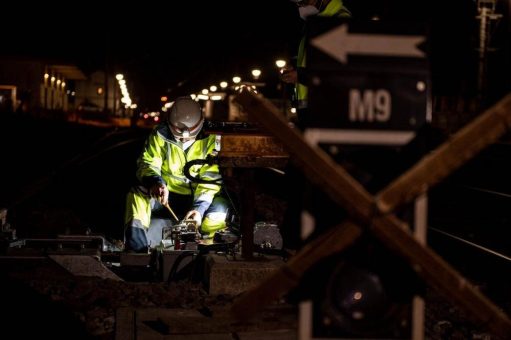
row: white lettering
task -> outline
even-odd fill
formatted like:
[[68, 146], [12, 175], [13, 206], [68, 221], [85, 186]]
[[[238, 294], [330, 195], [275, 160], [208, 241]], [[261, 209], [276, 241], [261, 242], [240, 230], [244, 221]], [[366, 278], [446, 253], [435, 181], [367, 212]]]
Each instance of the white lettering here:
[[385, 122], [389, 120], [391, 116], [391, 96], [388, 90], [380, 89], [376, 91], [375, 101], [376, 113], [376, 120], [380, 122]]
[[359, 89], [350, 89], [349, 94], [349, 120], [353, 122], [371, 122], [376, 121], [381, 122], [385, 122], [389, 120], [391, 116], [391, 96], [389, 91], [383, 89], [379, 89], [375, 91], [371, 90], [364, 90], [362, 94]]

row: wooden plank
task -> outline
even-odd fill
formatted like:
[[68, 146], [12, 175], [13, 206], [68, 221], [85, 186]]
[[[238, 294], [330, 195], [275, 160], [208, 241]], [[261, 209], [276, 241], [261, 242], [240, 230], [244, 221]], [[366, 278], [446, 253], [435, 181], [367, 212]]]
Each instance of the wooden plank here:
[[[310, 180], [320, 185], [333, 200], [344, 207], [359, 224], [369, 226], [373, 233], [382, 240], [384, 244], [406, 259], [416, 273], [448, 300], [459, 306], [475, 319], [482, 322], [498, 335], [508, 336], [511, 332], [511, 319], [496, 306], [439, 256], [426, 246], [415, 240], [404, 223], [391, 214], [381, 215], [374, 199], [368, 192], [345, 171], [334, 163], [321, 149], [308, 145], [298, 132], [289, 128], [286, 121], [280, 115], [279, 110], [268, 101], [257, 97], [248, 91], [243, 91], [234, 100], [239, 103], [269, 131], [279, 138], [287, 147], [289, 152], [301, 166]], [[250, 301], [246, 306], [252, 304], [265, 304], [267, 300], [256, 300], [263, 293], [256, 288], [244, 297], [245, 301]], [[239, 311], [241, 307], [236, 303], [233, 307], [233, 312]], [[507, 96], [504, 105], [509, 105]], [[276, 294], [271, 291], [265, 292], [269, 294]], [[279, 273], [284, 277], [288, 273]], [[258, 310], [260, 306], [252, 308]], [[245, 318], [250, 315], [245, 313]], [[267, 287], [263, 285], [261, 290]]]
[[511, 126], [511, 93], [486, 111], [465, 127], [452, 136], [448, 141], [426, 156], [414, 166], [408, 172], [391, 183], [376, 196], [379, 209], [382, 213], [392, 212], [397, 207], [411, 201], [421, 193], [426, 192], [428, 188], [442, 180], [455, 170], [472, 158], [479, 152], [489, 145], [495, 142], [507, 132]]
[[221, 148], [218, 157], [218, 162], [221, 167], [244, 167], [248, 168], [261, 167], [268, 167], [283, 168], [287, 163], [289, 156], [285, 150], [281, 142], [275, 138], [270, 136], [248, 134], [244, 135], [239, 134], [235, 135], [221, 135]]
[[226, 306], [213, 307], [204, 311], [178, 308], [128, 308], [124, 307], [116, 310], [116, 340], [137, 340], [196, 339], [230, 339], [237, 336], [241, 339], [250, 338], [258, 333], [260, 337], [266, 339], [266, 335], [278, 339], [293, 339], [292, 335], [296, 335], [296, 309], [289, 305], [281, 305], [266, 309], [257, 322], [239, 322], [233, 318]]
[[116, 310], [116, 317], [115, 326], [116, 324], [115, 333], [115, 340], [134, 340], [137, 338], [136, 333], [136, 321], [135, 317], [136, 317], [135, 311], [133, 308], [125, 307], [121, 307]]
[[[232, 308], [233, 315], [241, 319], [247, 319], [264, 307], [298, 284], [300, 279], [307, 270], [320, 260], [343, 250], [354, 242], [361, 234], [361, 229], [348, 220], [335, 228], [331, 228], [304, 246], [301, 250], [279, 269], [273, 272], [256, 287], [245, 294], [240, 296], [235, 302]], [[252, 302], [257, 300], [257, 304]]]
[[245, 134], [247, 135], [238, 134], [240, 135], [221, 135], [221, 148], [218, 156], [226, 156], [230, 155], [237, 156], [255, 156], [253, 155], [262, 156], [287, 157], [289, 156], [281, 142], [274, 137], [262, 135]]
[[95, 257], [91, 256], [79, 255], [55, 255], [49, 255], [49, 259], [50, 258], [68, 271], [74, 275], [78, 276], [97, 277], [105, 279], [109, 279], [117, 281], [123, 281], [121, 278], [111, 271], [99, 260]]

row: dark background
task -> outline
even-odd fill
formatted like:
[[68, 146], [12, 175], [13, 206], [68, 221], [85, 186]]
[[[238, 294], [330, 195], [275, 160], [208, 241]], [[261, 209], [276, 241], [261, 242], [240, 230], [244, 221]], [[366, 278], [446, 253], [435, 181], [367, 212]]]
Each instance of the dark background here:
[[[290, 57], [299, 35], [299, 22], [294, 5], [286, 0], [237, 1], [220, 0], [215, 2], [205, 1], [110, 3], [79, 2], [69, 3], [2, 4], [1, 12], [3, 32], [0, 55], [18, 58], [46, 58], [55, 63], [75, 63], [87, 73], [103, 67], [113, 72], [124, 72], [134, 83], [134, 95], [144, 104], [158, 103], [162, 93], [176, 95], [203, 88], [222, 77], [231, 77], [233, 73], [246, 71], [255, 66], [273, 65], [275, 56]], [[133, 184], [136, 160], [148, 131], [111, 128], [98, 128], [29, 119], [10, 121], [0, 119], [0, 206], [9, 208], [9, 220], [21, 236], [49, 236], [61, 233], [84, 233], [86, 229], [118, 239], [122, 237], [124, 201], [127, 190]], [[431, 191], [429, 245], [476, 283], [502, 306], [509, 308], [509, 278], [504, 274], [509, 271], [509, 261], [439, 234], [433, 228], [454, 234], [509, 256], [511, 247], [509, 231], [509, 175], [511, 168], [509, 143], [499, 143], [489, 148], [459, 171]], [[377, 15], [383, 19], [426, 22], [430, 30], [430, 55], [434, 97], [477, 97], [477, 24], [474, 0], [405, 1], [401, 0], [350, 0], [345, 2], [355, 18], [365, 21]], [[486, 106], [510, 90], [509, 22], [505, 16], [493, 33], [492, 48], [488, 63], [491, 88], [485, 95]], [[508, 2], [498, 1], [500, 13], [509, 14]], [[493, 197], [489, 190], [501, 193]], [[488, 190], [475, 192], [472, 187]]]
[[[224, 79], [230, 80], [235, 73], [249, 78], [249, 70], [256, 66], [264, 69], [263, 80], [276, 81], [277, 72], [273, 73], [275, 58], [291, 59], [300, 34], [301, 25], [295, 5], [287, 0], [232, 1], [220, 0], [216, 1], [188, 1], [113, 3], [83, 2], [65, 3], [47, 2], [30, 4], [5, 4], [2, 9], [3, 37], [0, 50], [0, 56], [31, 57], [47, 58], [56, 63], [75, 63], [87, 73], [100, 68], [114, 73], [123, 72], [134, 84], [133, 94], [139, 103], [155, 106], [162, 94], [174, 96], [191, 93]], [[431, 1], [375, 0], [345, 0], [355, 20], [366, 20], [376, 17], [386, 20], [425, 21], [431, 29], [433, 74], [438, 80], [434, 85], [437, 92], [446, 93], [469, 91], [473, 81], [477, 42], [476, 2], [472, 0]], [[499, 63], [509, 55], [509, 42], [500, 36], [509, 32], [507, 21], [503, 19], [493, 34]], [[509, 12], [506, 1], [499, 1], [499, 12]], [[497, 80], [508, 85], [508, 80]]]
[[[295, 5], [286, 0], [264, 0], [252, 2], [220, 0], [221, 1], [144, 2], [109, 4], [91, 2], [67, 3], [6, 4], [2, 9], [3, 36], [0, 55], [18, 58], [46, 58], [55, 62], [77, 63], [87, 73], [101, 67], [124, 72], [134, 83], [134, 94], [144, 103], [159, 103], [159, 97], [164, 93], [175, 95], [209, 86], [212, 82], [256, 66], [273, 65], [276, 56], [290, 58], [300, 34], [300, 24]], [[143, 130], [127, 131], [117, 129], [96, 128], [30, 120], [13, 122], [2, 120], [0, 128], [1, 173], [1, 205], [11, 208], [10, 215], [18, 227], [25, 226], [40, 233], [61, 232], [68, 228], [81, 232], [88, 227], [120, 237], [123, 222], [124, 196], [133, 182], [135, 161], [147, 132]], [[346, 4], [356, 20], [368, 20], [376, 16], [382, 19], [414, 22], [425, 21], [431, 31], [429, 44], [434, 97], [477, 97], [477, 38], [476, 2], [469, 0], [434, 1], [370, 0], [347, 0]], [[498, 10], [505, 15], [493, 32], [488, 62], [491, 90], [486, 95], [488, 105], [509, 91], [510, 74], [508, 3], [500, 0]], [[499, 191], [506, 182], [505, 171], [497, 173], [493, 169], [507, 170], [507, 145], [495, 146], [496, 154], [487, 154], [487, 158], [475, 163], [463, 174], [469, 181], [483, 178], [491, 180], [486, 186]], [[468, 213], [457, 196], [451, 200], [457, 205], [443, 210], [446, 204], [437, 208], [443, 215]], [[483, 197], [473, 198], [462, 194], [465, 200], [474, 203], [488, 201]], [[500, 243], [509, 238], [495, 237], [493, 241], [502, 249], [508, 246]], [[502, 219], [497, 225], [505, 225], [508, 219]]]

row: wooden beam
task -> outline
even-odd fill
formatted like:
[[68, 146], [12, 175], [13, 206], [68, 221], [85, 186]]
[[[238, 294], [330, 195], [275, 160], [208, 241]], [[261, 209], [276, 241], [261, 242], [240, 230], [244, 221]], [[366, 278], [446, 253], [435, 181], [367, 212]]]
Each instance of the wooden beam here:
[[397, 207], [411, 201], [420, 194], [427, 191], [429, 187], [439, 182], [469, 160], [486, 147], [495, 142], [507, 132], [511, 126], [511, 94], [508, 95], [492, 107], [487, 110], [455, 134], [446, 142], [426, 156], [403, 175], [391, 183], [383, 190], [376, 195], [377, 202], [379, 209], [382, 213], [392, 212]]
[[361, 229], [348, 220], [335, 228], [331, 228], [304, 246], [295, 256], [291, 257], [289, 261], [280, 268], [272, 273], [255, 288], [242, 295], [237, 299], [232, 307], [233, 315], [242, 320], [247, 319], [266, 306], [297, 285], [304, 274], [309, 269], [316, 263], [322, 259], [339, 252], [355, 242], [361, 234]]
[[[376, 200], [354, 179], [319, 148], [311, 146], [304, 140], [298, 131], [291, 129], [276, 107], [266, 100], [259, 98], [248, 91], [243, 91], [235, 99], [252, 117], [256, 119], [270, 132], [280, 139], [311, 181], [321, 186], [328, 195], [337, 203], [343, 206], [358, 224], [369, 227], [377, 237], [381, 239], [384, 244], [407, 260], [413, 270], [424, 280], [448, 300], [459, 306], [474, 318], [482, 322], [498, 335], [508, 336], [511, 332], [511, 319], [496, 306], [447, 263], [433, 251], [426, 246], [422, 245], [414, 238], [404, 223], [391, 214], [382, 215]], [[256, 289], [246, 294], [244, 307], [251, 304], [264, 304], [268, 301], [256, 299], [264, 293], [267, 286], [262, 285], [261, 292]], [[237, 303], [233, 306], [233, 311], [239, 311], [240, 307]], [[504, 108], [508, 105], [509, 98], [504, 99]], [[299, 263], [291, 267], [298, 267]]]
[[506, 313], [504, 312], [475, 287], [429, 247], [422, 245], [413, 238], [408, 231], [395, 226], [401, 223], [394, 215], [384, 215], [373, 220], [370, 230], [387, 247], [403, 257], [410, 265], [413, 270], [428, 284], [447, 300], [467, 312], [472, 319], [491, 330], [497, 335], [508, 338], [511, 333], [511, 321]]
[[[352, 217], [358, 217], [363, 219], [374, 214], [373, 198], [362, 185], [318, 147], [310, 146], [302, 137], [298, 130], [289, 128], [287, 122], [279, 111], [272, 103], [245, 90], [235, 98], [236, 102], [242, 105], [244, 109], [249, 113], [251, 118], [257, 119], [267, 131], [278, 138], [293, 157], [293, 160], [298, 168], [302, 169], [306, 176], [313, 181], [328, 194], [337, 203], [347, 209]], [[341, 192], [345, 194], [338, 195]]]

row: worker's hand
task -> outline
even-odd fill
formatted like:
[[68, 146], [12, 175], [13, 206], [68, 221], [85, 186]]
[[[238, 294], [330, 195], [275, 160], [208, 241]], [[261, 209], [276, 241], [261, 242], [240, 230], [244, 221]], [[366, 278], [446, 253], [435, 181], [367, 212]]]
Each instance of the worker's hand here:
[[192, 210], [188, 212], [187, 213], [185, 216], [185, 220], [189, 220], [190, 219], [195, 221], [196, 223], [196, 227], [199, 228], [201, 224], [202, 220], [202, 217], [200, 213], [196, 210]]
[[168, 203], [169, 192], [167, 188], [164, 184], [158, 183], [151, 187], [150, 192], [151, 196], [158, 200], [162, 205], [167, 205]]
[[291, 66], [283, 68], [280, 71], [280, 79], [284, 82], [290, 84], [296, 84], [298, 80], [298, 75], [296, 70]]

